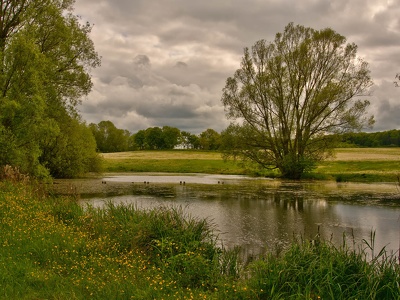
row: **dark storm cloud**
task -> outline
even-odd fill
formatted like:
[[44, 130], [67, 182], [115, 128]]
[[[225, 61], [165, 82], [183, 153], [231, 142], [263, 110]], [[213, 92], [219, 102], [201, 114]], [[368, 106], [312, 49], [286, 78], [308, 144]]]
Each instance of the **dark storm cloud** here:
[[133, 132], [147, 127], [168, 125], [198, 133], [210, 127], [220, 132], [228, 125], [220, 99], [227, 76], [231, 76], [239, 66], [244, 47], [250, 47], [259, 39], [273, 40], [277, 32], [281, 32], [289, 22], [319, 29], [330, 27], [359, 46], [359, 55], [369, 63], [374, 83], [374, 95], [371, 99], [371, 111], [376, 117], [376, 130], [400, 128], [400, 118], [396, 118], [394, 111], [399, 109], [398, 104], [400, 89], [390, 89], [394, 75], [400, 71], [398, 60], [400, 44], [400, 7], [397, 0], [305, 0], [301, 1], [283, 0], [223, 0], [215, 1], [169, 0], [158, 1], [146, 0], [76, 0], [75, 11], [84, 20], [95, 24], [91, 36], [102, 59], [102, 66], [92, 72], [94, 84], [93, 91], [83, 103], [82, 115], [89, 123], [109, 119], [121, 128], [125, 128]]

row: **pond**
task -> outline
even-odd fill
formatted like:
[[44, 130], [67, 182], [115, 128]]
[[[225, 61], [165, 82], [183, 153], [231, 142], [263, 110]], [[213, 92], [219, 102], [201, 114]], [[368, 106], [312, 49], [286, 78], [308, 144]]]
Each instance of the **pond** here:
[[84, 180], [67, 183], [70, 190], [80, 194], [82, 205], [90, 204], [96, 207], [102, 207], [109, 201], [119, 204], [132, 204], [139, 208], [147, 209], [159, 206], [180, 207], [193, 217], [206, 218], [214, 225], [220, 241], [226, 247], [241, 246], [243, 254], [248, 257], [255, 256], [267, 250], [272, 251], [283, 248], [290, 244], [294, 238], [313, 239], [318, 233], [323, 239], [330, 240], [337, 246], [342, 245], [344, 240], [351, 247], [367, 247], [363, 240], [371, 243], [371, 234], [375, 232], [374, 248], [376, 255], [384, 246], [389, 252], [398, 253], [400, 245], [400, 191], [395, 183], [367, 184], [327, 182], [299, 182], [275, 180], [263, 178], [251, 178], [242, 176], [191, 174], [127, 174], [110, 176], [96, 180]]

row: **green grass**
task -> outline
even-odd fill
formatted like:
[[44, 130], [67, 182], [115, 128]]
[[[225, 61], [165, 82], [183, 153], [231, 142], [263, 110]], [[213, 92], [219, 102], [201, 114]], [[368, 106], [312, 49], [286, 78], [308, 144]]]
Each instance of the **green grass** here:
[[[170, 151], [140, 151], [103, 154], [104, 158], [104, 172], [156, 172], [189, 173], [230, 174], [256, 175], [260, 176], [279, 177], [279, 174], [275, 171], [261, 171], [254, 166], [244, 166], [232, 161], [224, 161], [219, 152], [205, 151], [181, 150], [174, 150]], [[400, 171], [400, 148], [345, 148], [341, 149], [336, 149], [336, 157], [320, 163], [315, 170], [310, 173], [305, 175], [305, 179], [314, 179], [344, 181], [365, 182], [395, 182]]]
[[117, 206], [110, 203], [105, 209], [82, 208], [73, 197], [51, 197], [46, 195], [38, 185], [4, 182], [0, 182], [0, 299], [251, 299], [399, 299], [400, 269], [395, 257], [386, 256], [384, 249], [369, 262], [366, 255], [373, 247], [373, 242], [365, 243], [365, 249], [351, 250], [345, 245], [339, 248], [318, 239], [311, 241], [294, 241], [291, 247], [279, 255], [268, 254], [245, 267], [238, 264], [238, 250], [228, 251], [216, 247], [218, 240], [211, 225], [204, 220], [192, 218], [178, 208], [161, 208], [145, 211], [138, 210], [132, 206]]
[[249, 172], [245, 168], [238, 166], [234, 161], [224, 161], [219, 152], [214, 152], [183, 150], [176, 150], [172, 151], [141, 151], [117, 153], [111, 153], [103, 154], [104, 158], [104, 172], [160, 172], [183, 173], [197, 173], [220, 174], [244, 174]]
[[105, 165], [105, 172], [161, 172], [184, 173], [198, 173], [221, 174], [242, 174], [245, 172], [242, 168], [238, 168], [233, 162], [229, 162], [210, 160], [199, 159], [183, 160], [172, 159], [168, 160], [161, 160], [154, 159], [150, 160], [122, 160], [117, 162], [113, 161], [114, 162], [107, 161]]
[[391, 161], [387, 160], [378, 161], [327, 161], [320, 164], [313, 174], [325, 176], [328, 179], [334, 179], [338, 181], [347, 181], [370, 182], [393, 182], [397, 181], [397, 177], [400, 173], [400, 160], [395, 160]]

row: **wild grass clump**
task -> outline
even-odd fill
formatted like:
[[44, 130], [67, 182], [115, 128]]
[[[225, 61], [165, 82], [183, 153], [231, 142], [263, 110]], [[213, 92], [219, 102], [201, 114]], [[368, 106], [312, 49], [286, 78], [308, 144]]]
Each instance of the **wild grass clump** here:
[[359, 251], [349, 250], [345, 245], [338, 248], [329, 243], [320, 240], [295, 242], [288, 250], [278, 255], [268, 254], [244, 267], [239, 264], [238, 249], [227, 251], [217, 246], [218, 239], [210, 222], [190, 217], [181, 208], [163, 207], [145, 211], [129, 206], [108, 204], [104, 209], [80, 206], [74, 197], [50, 197], [38, 192], [33, 184], [0, 181], [0, 299], [314, 299], [399, 299], [400, 270], [396, 260], [383, 250], [376, 255], [372, 251], [374, 242], [365, 242], [365, 247]]
[[370, 261], [368, 257], [368, 250], [373, 250], [372, 245], [366, 242], [367, 247], [353, 251], [345, 245], [337, 247], [326, 241], [322, 241], [318, 239], [311, 241], [300, 241], [293, 243], [291, 247], [279, 257], [269, 254], [262, 259], [255, 261], [249, 266], [248, 281], [248, 287], [256, 293], [255, 299], [400, 299], [400, 269], [395, 256], [389, 256], [384, 249]]
[[119, 253], [124, 253], [138, 249], [144, 252], [153, 266], [163, 273], [168, 275], [177, 285], [189, 288], [201, 288], [214, 286], [219, 279], [220, 271], [219, 261], [226, 252], [216, 246], [217, 240], [212, 228], [206, 220], [199, 220], [186, 215], [181, 208], [171, 208], [161, 207], [146, 211], [136, 209], [132, 206], [121, 205], [116, 206], [110, 202], [105, 209], [95, 209], [89, 208], [88, 213], [93, 220], [90, 229], [94, 238], [105, 237], [115, 245]]

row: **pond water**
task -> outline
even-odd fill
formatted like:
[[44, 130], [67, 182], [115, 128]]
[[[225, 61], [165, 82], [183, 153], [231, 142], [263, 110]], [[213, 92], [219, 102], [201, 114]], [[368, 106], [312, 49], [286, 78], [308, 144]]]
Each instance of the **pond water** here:
[[365, 247], [364, 239], [371, 243], [371, 233], [375, 231], [375, 255], [384, 247], [390, 252], [398, 253], [400, 245], [400, 191], [395, 184], [367, 184], [324, 182], [295, 182], [237, 176], [189, 174], [142, 174], [134, 175], [109, 176], [91, 183], [92, 192], [86, 193], [83, 181], [75, 186], [81, 194], [82, 205], [90, 204], [96, 207], [102, 207], [109, 201], [119, 204], [132, 204], [139, 208], [146, 209], [160, 206], [181, 207], [193, 217], [206, 218], [214, 225], [220, 241], [226, 247], [241, 246], [243, 254], [247, 256], [255, 256], [265, 251], [283, 248], [296, 238], [313, 239], [318, 233], [323, 238], [331, 241], [338, 246], [342, 245], [344, 238], [348, 245], [353, 247]]

